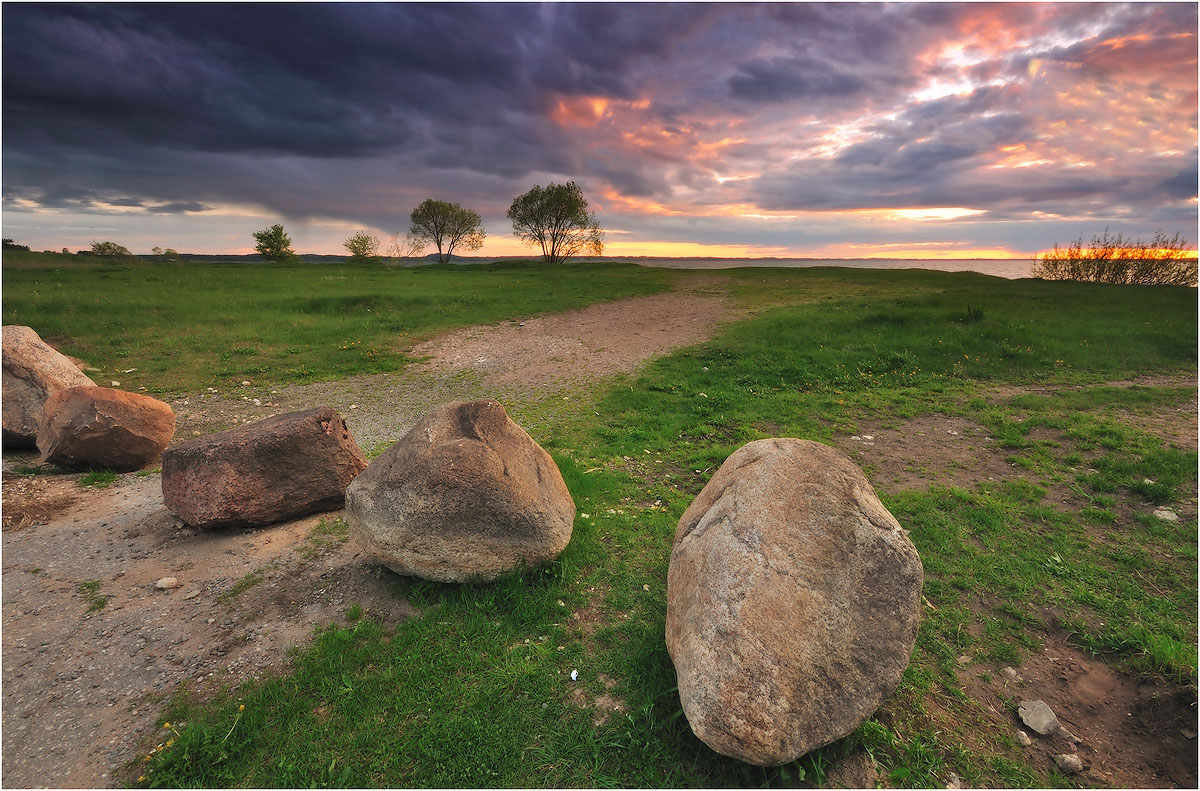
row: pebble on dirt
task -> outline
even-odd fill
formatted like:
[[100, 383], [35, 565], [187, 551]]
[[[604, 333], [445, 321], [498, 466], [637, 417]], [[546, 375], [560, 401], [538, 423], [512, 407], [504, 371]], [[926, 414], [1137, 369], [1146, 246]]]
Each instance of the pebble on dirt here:
[[155, 588], [162, 590], [166, 590], [175, 588], [179, 586], [178, 578], [173, 577], [165, 577], [155, 581]]
[[1017, 744], [1023, 747], [1028, 747], [1032, 745], [1032, 738], [1022, 730], [1017, 730], [1015, 736], [1015, 740]]
[[1069, 773], [1079, 773], [1083, 768], [1082, 760], [1079, 755], [1075, 753], [1063, 754], [1054, 755], [1053, 759], [1060, 770]]
[[1020, 701], [1018, 708], [1018, 713], [1024, 724], [1041, 736], [1047, 736], [1058, 732], [1061, 726], [1054, 713], [1044, 701], [1040, 700]]

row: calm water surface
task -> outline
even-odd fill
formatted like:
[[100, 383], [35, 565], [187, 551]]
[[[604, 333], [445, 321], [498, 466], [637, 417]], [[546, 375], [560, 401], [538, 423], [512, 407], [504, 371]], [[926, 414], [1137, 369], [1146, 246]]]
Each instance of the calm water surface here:
[[1033, 259], [887, 259], [883, 258], [861, 259], [762, 258], [678, 258], [656, 257], [614, 257], [610, 258], [583, 258], [575, 260], [592, 261], [627, 261], [647, 266], [694, 269], [713, 269], [751, 267], [807, 267], [828, 266], [881, 269], [922, 269], [942, 271], [971, 271], [1011, 279], [1030, 277], [1033, 266]]

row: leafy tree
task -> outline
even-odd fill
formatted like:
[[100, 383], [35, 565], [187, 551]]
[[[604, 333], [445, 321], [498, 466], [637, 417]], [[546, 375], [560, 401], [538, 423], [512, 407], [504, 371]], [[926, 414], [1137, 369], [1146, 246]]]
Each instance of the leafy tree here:
[[1085, 249], [1082, 236], [1067, 248], [1061, 248], [1056, 243], [1054, 249], [1035, 261], [1033, 277], [1051, 280], [1076, 280], [1119, 284], [1166, 285], [1197, 286], [1197, 260], [1191, 253], [1187, 240], [1177, 233], [1171, 238], [1160, 230], [1149, 243], [1140, 240], [1127, 240], [1121, 234], [1111, 235], [1107, 227], [1102, 235], [1092, 237]]
[[588, 212], [588, 203], [579, 187], [573, 181], [565, 184], [549, 184], [544, 188], [537, 186], [514, 200], [506, 215], [512, 221], [515, 236], [531, 245], [540, 245], [545, 261], [551, 263], [561, 262], [586, 250], [595, 256], [603, 252], [603, 232], [593, 212]]
[[126, 257], [131, 256], [131, 252], [125, 247], [114, 242], [107, 241], [101, 242], [93, 241], [91, 245], [91, 253], [98, 256], [107, 257]]
[[458, 204], [428, 198], [412, 211], [409, 237], [423, 246], [432, 243], [437, 247], [439, 264], [448, 262], [455, 248], [460, 246], [469, 250], [479, 249], [482, 245], [486, 234], [479, 214]]
[[28, 251], [30, 248], [26, 245], [17, 244], [13, 239], [9, 238], [2, 239], [2, 245], [3, 249], [8, 249]]
[[352, 259], [363, 261], [371, 260], [378, 256], [380, 245], [380, 240], [364, 231], [358, 231], [344, 242], [344, 246], [350, 253]]
[[256, 242], [255, 249], [261, 255], [268, 260], [281, 262], [289, 260], [297, 256], [291, 248], [291, 240], [280, 223], [252, 234]]
[[165, 249], [157, 246], [152, 248], [152, 254], [158, 257], [162, 261], [176, 261], [179, 259], [179, 255], [177, 251], [171, 248], [167, 248]]

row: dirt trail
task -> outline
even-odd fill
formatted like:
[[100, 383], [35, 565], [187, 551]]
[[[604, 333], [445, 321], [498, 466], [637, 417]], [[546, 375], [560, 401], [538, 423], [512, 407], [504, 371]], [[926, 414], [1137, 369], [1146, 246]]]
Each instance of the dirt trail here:
[[[36, 463], [36, 453], [5, 455], [3, 487], [3, 784], [8, 787], [100, 787], [121, 783], [120, 769], [162, 725], [156, 719], [166, 697], [184, 681], [202, 695], [235, 681], [286, 667], [289, 647], [310, 641], [315, 628], [346, 621], [345, 612], [354, 604], [385, 624], [408, 617], [414, 611], [389, 591], [389, 575], [345, 539], [345, 529], [329, 529], [338, 513], [306, 517], [266, 529], [198, 532], [186, 528], [164, 507], [159, 474], [127, 474], [107, 490], [79, 486], [80, 475], [22, 477], [12, 473], [18, 465]], [[691, 290], [603, 303], [563, 313], [456, 331], [423, 344], [416, 353], [427, 358], [400, 374], [368, 376], [266, 392], [203, 393], [174, 401], [178, 422], [176, 442], [293, 409], [331, 403], [344, 415], [364, 449], [397, 439], [429, 408], [449, 400], [500, 395], [509, 402], [582, 387], [612, 373], [632, 371], [649, 359], [703, 340], [736, 313], [722, 293], [703, 293]], [[174, 577], [179, 586], [160, 590], [157, 581]]]

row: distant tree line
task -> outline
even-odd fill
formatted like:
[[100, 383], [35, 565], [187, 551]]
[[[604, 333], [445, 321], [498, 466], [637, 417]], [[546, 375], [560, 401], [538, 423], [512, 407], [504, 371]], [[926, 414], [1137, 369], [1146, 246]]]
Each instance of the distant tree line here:
[[[528, 244], [539, 247], [545, 261], [558, 264], [583, 252], [599, 255], [603, 252], [603, 232], [582, 191], [574, 182], [537, 186], [514, 199], [506, 215], [513, 223], [514, 236]], [[394, 260], [416, 257], [428, 246], [436, 247], [438, 262], [448, 262], [455, 251], [480, 249], [487, 235], [479, 213], [456, 203], [430, 198], [411, 210], [409, 230], [403, 240], [395, 233], [386, 254]], [[290, 239], [282, 225], [276, 224], [253, 234], [256, 251], [269, 261], [286, 261], [295, 258]], [[353, 261], [372, 261], [381, 258], [382, 245], [379, 238], [361, 229], [342, 242]]]

